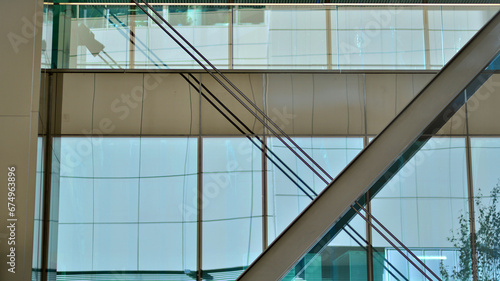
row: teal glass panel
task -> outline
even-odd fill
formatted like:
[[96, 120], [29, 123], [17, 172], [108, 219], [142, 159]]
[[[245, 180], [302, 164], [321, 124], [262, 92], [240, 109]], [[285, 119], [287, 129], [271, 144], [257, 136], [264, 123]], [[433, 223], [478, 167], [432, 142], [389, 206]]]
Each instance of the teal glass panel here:
[[317, 247], [324, 242], [320, 241], [317, 246], [302, 258], [294, 268], [284, 277], [280, 280], [292, 281], [307, 280], [319, 281], [330, 280], [344, 280], [361, 281], [367, 280], [368, 276], [367, 265], [367, 246], [365, 224], [361, 217], [357, 216], [340, 231], [339, 235], [332, 240], [326, 243], [321, 247]]

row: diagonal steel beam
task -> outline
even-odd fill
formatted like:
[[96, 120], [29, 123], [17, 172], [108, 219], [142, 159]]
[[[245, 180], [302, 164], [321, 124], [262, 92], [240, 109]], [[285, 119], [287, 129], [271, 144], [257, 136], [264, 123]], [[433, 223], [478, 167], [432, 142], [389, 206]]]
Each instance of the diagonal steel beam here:
[[464, 103], [465, 99], [460, 100], [461, 93], [471, 85], [500, 51], [500, 17], [497, 13], [436, 76], [421, 92], [336, 178], [251, 265], [237, 280], [243, 281], [258, 280], [280, 280], [294, 265], [305, 254], [340, 220], [348, 213], [352, 204], [369, 190], [375, 184], [379, 185], [388, 182], [404, 161], [399, 161], [401, 156], [405, 155], [415, 149], [415, 144], [419, 137], [426, 133], [434, 133], [458, 110], [457, 103]]

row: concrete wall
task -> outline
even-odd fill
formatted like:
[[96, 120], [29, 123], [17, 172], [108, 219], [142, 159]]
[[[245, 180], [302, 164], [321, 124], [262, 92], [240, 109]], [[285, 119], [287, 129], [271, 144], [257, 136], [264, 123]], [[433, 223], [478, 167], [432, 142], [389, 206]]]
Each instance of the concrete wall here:
[[[31, 279], [33, 233], [33, 216], [34, 212], [37, 144], [39, 112], [40, 71], [41, 28], [42, 22], [42, 1], [36, 0], [18, 0], [16, 1], [3, 1], [0, 16], [2, 20], [0, 27], [0, 161], [0, 226], [0, 280], [7, 280], [14, 281]], [[15, 167], [15, 197], [9, 206], [8, 173], [8, 167]], [[16, 273], [7, 271], [12, 266], [7, 263], [15, 252], [15, 269], [10, 269]], [[9, 245], [9, 237], [15, 237], [15, 244]], [[11, 217], [7, 207], [16, 207], [11, 209], [13, 213]], [[15, 229], [6, 227], [15, 224]]]

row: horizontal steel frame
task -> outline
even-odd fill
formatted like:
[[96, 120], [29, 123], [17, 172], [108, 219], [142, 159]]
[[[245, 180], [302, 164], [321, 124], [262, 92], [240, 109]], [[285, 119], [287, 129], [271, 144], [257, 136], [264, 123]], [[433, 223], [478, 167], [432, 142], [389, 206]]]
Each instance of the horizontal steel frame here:
[[[365, 7], [369, 6], [376, 7], [384, 7], [388, 6], [403, 7], [414, 7], [437, 6], [449, 7], [488, 6], [499, 6], [500, 4], [496, 3], [316, 3], [318, 4], [312, 3], [149, 3], [149, 5], [156, 6], [253, 6], [251, 7], [260, 6], [283, 6], [315, 8], [334, 7], [340, 6], [355, 7]], [[113, 3], [104, 3], [82, 2], [83, 3], [67, 2], [56, 3], [48, 2], [44, 2], [44, 5], [73, 5], [77, 6], [82, 5], [105, 6], [129, 6], [136, 5], [133, 3], [121, 3], [117, 2]]]
[[280, 280], [294, 265], [301, 258], [349, 211], [351, 205], [368, 191], [375, 183], [379, 184], [390, 179], [393, 172], [386, 172], [401, 164], [396, 162], [401, 156], [411, 149], [416, 140], [424, 133], [435, 130], [430, 126], [442, 124], [453, 115], [448, 109], [494, 58], [500, 50], [500, 17], [498, 13], [474, 37], [436, 76], [421, 92], [336, 178], [249, 267], [237, 280], [243, 281], [256, 280]]

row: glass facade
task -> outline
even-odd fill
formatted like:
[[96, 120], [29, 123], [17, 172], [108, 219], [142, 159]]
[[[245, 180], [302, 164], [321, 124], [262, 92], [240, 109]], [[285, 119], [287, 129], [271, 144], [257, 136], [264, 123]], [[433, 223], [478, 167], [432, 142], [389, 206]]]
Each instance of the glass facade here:
[[[482, 85], [444, 126], [437, 135], [422, 137], [414, 143], [418, 148], [410, 157], [404, 156], [398, 160], [405, 164], [383, 186], [371, 199], [367, 207], [372, 215], [366, 243], [365, 257], [369, 257], [371, 265], [361, 262], [350, 264], [335, 264], [335, 259], [330, 256], [324, 261], [324, 253], [336, 249], [337, 245], [331, 245], [340, 237], [345, 236], [344, 230], [348, 228], [342, 221], [332, 227], [311, 251], [302, 258], [282, 280], [304, 280], [304, 272], [318, 272], [315, 263], [307, 263], [313, 259], [321, 259], [323, 275], [314, 280], [332, 280], [325, 272], [332, 270], [343, 277], [339, 280], [367, 280], [366, 275], [352, 275], [360, 270], [365, 274], [372, 274], [371, 280], [433, 280], [438, 277], [444, 280], [494, 280], [499, 277], [498, 264], [498, 233], [497, 229], [499, 213], [498, 208], [499, 178], [495, 163], [499, 157], [498, 134], [483, 135], [468, 133], [480, 129], [477, 118], [493, 118], [495, 113], [489, 113], [490, 103], [498, 104], [494, 95], [485, 95], [496, 91], [498, 78], [495, 74], [486, 81], [481, 81]], [[465, 133], [453, 133], [445, 136], [443, 131], [454, 132], [461, 126], [465, 127]], [[351, 225], [360, 220], [359, 215], [355, 215], [349, 223]], [[389, 232], [382, 230], [378, 223], [379, 221]], [[402, 242], [406, 248], [397, 244], [397, 239]], [[390, 237], [391, 232], [395, 238]]]
[[[52, 253], [52, 268], [57, 269], [58, 279], [67, 280], [75, 277], [102, 280], [109, 278], [150, 278], [188, 280], [200, 272], [203, 279], [234, 280], [288, 225], [312, 200], [269, 160], [264, 160], [262, 151], [245, 137], [223, 136], [182, 137], [178, 136], [108, 136], [78, 137], [67, 135], [55, 139], [54, 165], [59, 166], [60, 176], [53, 176], [53, 186], [60, 186], [53, 193], [54, 220], [52, 229], [56, 229], [56, 252]], [[470, 199], [474, 198], [476, 230], [491, 224], [479, 210], [483, 209], [494, 215], [495, 195], [498, 179], [495, 175], [496, 135], [463, 134], [460, 126], [479, 129], [484, 112], [473, 108], [489, 109], [491, 104], [471, 98], [467, 104], [417, 153], [406, 164], [370, 202], [370, 211], [433, 271], [442, 276], [457, 276], [464, 261], [471, 260], [470, 247], [462, 234], [470, 232]], [[309, 132], [310, 136], [294, 136], [293, 140], [298, 144], [334, 177], [363, 149], [371, 138], [362, 127], [379, 127], [387, 119], [375, 110], [379, 104], [366, 76], [362, 85], [356, 75], [325, 82], [322, 74], [268, 74], [262, 81], [269, 83], [264, 98], [269, 112], [276, 113], [278, 97], [291, 109], [275, 116], [293, 115], [290, 120], [276, 118], [287, 132]], [[286, 280], [344, 278], [348, 280], [365, 280], [370, 273], [374, 280], [423, 280], [424, 276], [407, 261], [359, 216], [355, 216], [343, 229], [316, 254], [311, 254], [295, 267]], [[319, 105], [313, 110], [306, 110], [320, 98], [329, 83], [344, 85], [345, 96], [337, 102], [351, 109], [339, 115], [335, 130], [353, 133], [342, 136], [315, 136], [314, 132], [323, 125], [316, 114], [330, 114]], [[316, 193], [320, 193], [326, 185], [302, 163], [275, 137], [265, 136], [267, 147], [278, 157]], [[399, 97], [411, 96], [418, 88], [407, 89], [399, 86], [389, 107], [395, 115], [402, 106], [397, 101]], [[301, 81], [290, 94], [285, 83], [279, 88], [277, 81], [282, 78]], [[395, 81], [417, 81], [421, 78], [403, 75], [388, 75], [383, 78]], [[477, 93], [488, 91], [498, 78], [495, 74]], [[361, 135], [357, 130], [356, 120], [364, 120], [364, 116], [376, 116], [360, 123]], [[313, 89], [313, 96], [300, 96], [309, 86]], [[495, 95], [482, 95], [495, 105]], [[478, 263], [481, 269], [492, 265]], [[390, 97], [386, 94], [379, 99]]]
[[196, 269], [196, 217], [191, 216], [192, 199], [197, 197], [197, 139], [187, 138], [75, 138], [61, 138], [61, 170], [59, 200], [57, 270], [63, 274], [78, 271], [90, 272], [99, 271], [169, 271], [181, 273]]
[[[187, 278], [197, 272], [197, 249], [202, 252], [203, 275], [207, 278], [229, 278], [219, 280], [234, 280], [263, 250], [263, 237], [270, 243], [310, 201], [270, 165], [267, 171], [262, 170], [263, 156], [261, 151], [246, 138], [238, 137], [224, 138], [206, 137], [202, 139], [202, 152], [197, 152], [197, 138], [164, 137], [63, 137], [57, 140], [60, 144], [60, 169], [59, 206], [57, 224], [57, 268], [58, 280], [65, 280], [76, 274], [103, 280], [110, 274], [115, 277], [139, 279], [142, 274], [158, 273], [161, 278]], [[318, 161], [328, 165], [330, 171], [337, 173], [363, 148], [362, 138], [324, 138], [294, 138], [298, 143]], [[305, 169], [278, 144], [275, 139], [269, 138], [269, 148], [298, 174]], [[264, 210], [262, 197], [264, 189], [268, 189], [267, 234], [263, 229]], [[338, 238], [332, 243], [348, 247], [358, 247], [347, 234]], [[310, 175], [303, 178], [319, 192], [326, 186]], [[198, 160], [202, 159], [202, 182], [197, 184]], [[365, 227], [361, 220], [354, 223], [359, 233], [364, 237]], [[202, 204], [198, 205], [198, 189], [202, 187]], [[197, 246], [198, 237], [202, 233], [201, 248]], [[264, 188], [262, 179], [265, 173], [268, 180]], [[202, 232], [196, 227], [200, 220], [202, 224]], [[197, 213], [201, 209], [201, 219]]]
[[[133, 74], [125, 80], [119, 74], [61, 74], [61, 132], [53, 137], [49, 249], [47, 265], [62, 280], [235, 280], [312, 201], [276, 164], [278, 158], [300, 177], [300, 186], [311, 187], [312, 193], [320, 194], [327, 185], [316, 176], [287, 148], [245, 112], [243, 117], [256, 133], [248, 138], [238, 135], [191, 87], [169, 74]], [[433, 74], [398, 73], [397, 70], [439, 70], [489, 19], [497, 9], [493, 6], [473, 7], [336, 7], [329, 9], [312, 7], [198, 6], [154, 5], [155, 9], [217, 66], [223, 69], [304, 70], [300, 73], [248, 73], [228, 75], [296, 142], [334, 178], [397, 115], [431, 78]], [[334, 234], [325, 238], [286, 275], [282, 280], [424, 280], [430, 269], [446, 280], [488, 280], [498, 278], [499, 217], [498, 204], [500, 178], [495, 164], [500, 156], [500, 130], [490, 121], [498, 117], [495, 74], [482, 89], [491, 95], [475, 96], [401, 168], [371, 200], [367, 208], [429, 268], [414, 266], [407, 260], [357, 214]], [[133, 6], [47, 5], [44, 9], [42, 67], [65, 69], [198, 69], [198, 65], [166, 36], [157, 24]], [[45, 139], [39, 138], [36, 193], [33, 280], [40, 280], [36, 270], [42, 269], [43, 211]], [[327, 74], [307, 70], [391, 70], [395, 73]], [[97, 131], [103, 120], [115, 127], [109, 134]], [[132, 88], [131, 97], [140, 92], [141, 96], [132, 103], [122, 97]], [[264, 145], [257, 142], [257, 134], [274, 154], [266, 160]], [[213, 88], [206, 75], [197, 75], [201, 82]], [[223, 101], [240, 114], [241, 109], [223, 97]], [[478, 278], [473, 278], [473, 267], [477, 267]]]
[[[281, 171], [275, 165], [268, 161], [268, 181], [267, 185], [268, 191], [268, 201], [269, 229], [268, 240], [270, 244], [303, 210], [312, 200], [300, 189]], [[295, 142], [332, 176], [334, 177], [363, 149], [363, 138], [347, 137], [343, 138], [323, 137], [303, 137], [299, 138], [294, 138]], [[269, 148], [281, 159], [318, 195], [327, 185], [322, 181], [302, 162], [286, 147], [276, 138], [270, 138], [269, 143]], [[311, 196], [313, 194], [303, 187]]]
[[[447, 267], [459, 267], [459, 253], [449, 239], [460, 227], [460, 213], [468, 211], [468, 201], [465, 138], [435, 137], [428, 141], [385, 186], [371, 201], [372, 214], [427, 265], [430, 269], [436, 273], [440, 272], [440, 266]], [[377, 233], [373, 233], [373, 246], [384, 249], [388, 261], [397, 265], [398, 270], [409, 280], [426, 280], [423, 276], [383, 238]], [[382, 280], [398, 280], [391, 277], [384, 271]]]
[[262, 199], [262, 160], [260, 150], [256, 147], [246, 138], [203, 138], [203, 179], [202, 186], [203, 190], [202, 205], [203, 236], [202, 259], [203, 270], [226, 269], [240, 270], [247, 267], [262, 251], [262, 222], [263, 218]]
[[[455, 7], [451, 6], [372, 6], [368, 7], [354, 6], [206, 6], [202, 5], [186, 6], [153, 4], [154, 9], [216, 66], [222, 69], [312, 69], [320, 70], [343, 69], [408, 69], [440, 69], [491, 17], [498, 9], [494, 6]], [[99, 5], [48, 5], [45, 11], [47, 20], [44, 29], [46, 55], [42, 57], [43, 65], [53, 68], [92, 69], [127, 69], [131, 68], [148, 69], [200, 69], [201, 67], [160, 28], [156, 22], [135, 6]], [[154, 20], [161, 21], [155, 14]], [[61, 35], [52, 38], [57, 32]]]

